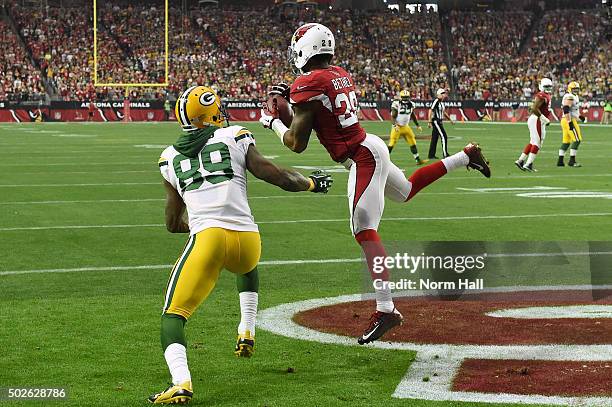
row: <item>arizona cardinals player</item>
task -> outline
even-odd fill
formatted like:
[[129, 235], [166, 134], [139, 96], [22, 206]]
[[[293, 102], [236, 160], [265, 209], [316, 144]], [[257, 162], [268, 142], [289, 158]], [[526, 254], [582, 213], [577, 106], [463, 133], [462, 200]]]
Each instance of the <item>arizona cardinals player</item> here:
[[298, 154], [306, 149], [313, 129], [333, 160], [344, 165], [349, 170], [348, 191], [351, 231], [364, 252], [372, 279], [379, 281], [375, 286], [376, 310], [371, 317], [369, 325], [357, 342], [361, 344], [369, 343], [381, 337], [385, 332], [402, 323], [403, 317], [395, 307], [388, 284], [383, 283], [389, 279], [388, 270], [376, 274], [373, 270], [373, 258], [386, 255], [377, 231], [383, 212], [386, 197], [397, 202], [407, 202], [419, 191], [451, 170], [463, 167], [473, 168], [490, 178], [490, 169], [477, 144], [470, 143], [461, 151], [440, 161], [417, 170], [407, 179], [399, 168], [391, 162], [387, 146], [379, 137], [366, 133], [359, 123], [357, 115], [358, 103], [353, 79], [343, 68], [330, 64], [335, 48], [335, 40], [331, 31], [321, 24], [309, 23], [298, 28], [291, 39], [290, 54], [291, 61], [301, 74], [289, 88], [285, 83], [273, 87], [273, 93], [280, 94], [289, 99], [294, 110], [294, 116], [289, 129], [278, 118], [278, 111], [269, 111], [266, 103], [260, 121], [264, 127], [273, 129], [283, 144]]
[[528, 119], [528, 126], [530, 134], [530, 142], [525, 147], [518, 160], [515, 161], [515, 165], [523, 171], [536, 172], [537, 170], [533, 167], [533, 163], [538, 153], [541, 148], [546, 135], [546, 126], [550, 125], [551, 117], [551, 94], [553, 90], [553, 84], [551, 79], [547, 78], [543, 78], [540, 82], [539, 87], [539, 91], [535, 96], [530, 109], [531, 114]]

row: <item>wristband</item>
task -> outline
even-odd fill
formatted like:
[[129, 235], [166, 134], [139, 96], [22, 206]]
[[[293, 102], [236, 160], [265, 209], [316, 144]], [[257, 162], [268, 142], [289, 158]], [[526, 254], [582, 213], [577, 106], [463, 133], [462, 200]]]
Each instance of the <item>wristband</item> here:
[[307, 191], [311, 191], [310, 192], [314, 190], [315, 188], [315, 183], [313, 179], [311, 178], [309, 178], [309, 183], [310, 183], [308, 188]]
[[288, 129], [280, 119], [273, 119], [273, 120], [270, 127], [274, 131], [284, 145], [284, 135], [287, 131]]

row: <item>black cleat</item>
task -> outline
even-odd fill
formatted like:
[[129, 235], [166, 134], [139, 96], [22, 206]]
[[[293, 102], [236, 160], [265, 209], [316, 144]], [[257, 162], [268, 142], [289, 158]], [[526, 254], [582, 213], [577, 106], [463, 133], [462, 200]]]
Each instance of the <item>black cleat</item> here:
[[383, 336], [388, 331], [397, 326], [402, 324], [403, 320], [403, 316], [395, 308], [394, 311], [389, 313], [385, 313], [378, 311], [374, 312], [370, 318], [369, 324], [362, 336], [358, 339], [358, 343], [361, 345], [375, 341]]
[[484, 157], [478, 144], [470, 142], [463, 150], [469, 157], [468, 169], [471, 168], [476, 170], [482, 173], [485, 177], [490, 178], [491, 174], [489, 166], [489, 161]]
[[538, 170], [533, 167], [533, 163], [532, 163], [528, 165], [525, 165], [522, 167], [524, 171], [531, 172], [538, 172], [536, 171]]
[[526, 171], [523, 169], [524, 161], [518, 160], [514, 162], [517, 167], [522, 171]]

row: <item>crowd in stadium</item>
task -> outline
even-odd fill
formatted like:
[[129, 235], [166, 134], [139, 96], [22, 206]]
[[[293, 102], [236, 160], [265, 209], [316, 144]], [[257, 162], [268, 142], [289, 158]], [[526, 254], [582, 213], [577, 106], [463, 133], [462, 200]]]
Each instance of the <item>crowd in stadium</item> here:
[[[132, 88], [132, 96], [144, 98], [173, 98], [192, 83], [215, 84], [226, 99], [258, 99], [264, 96], [268, 86], [281, 80], [291, 81], [294, 75], [287, 61], [286, 46], [295, 28], [304, 22], [317, 21], [329, 26], [336, 35], [337, 51], [335, 62], [352, 71], [361, 99], [382, 100], [392, 98], [403, 88], [409, 88], [415, 98], [429, 99], [438, 87], [449, 87], [456, 98], [481, 99], [491, 97], [502, 99], [530, 98], [539, 78], [549, 74], [558, 84], [558, 90], [569, 80], [579, 80], [589, 96], [606, 97], [610, 86], [610, 42], [605, 40], [606, 18], [599, 9], [580, 12], [574, 10], [550, 11], [539, 16], [532, 11], [505, 11], [485, 12], [453, 11], [441, 17], [436, 13], [409, 13], [321, 10], [301, 8], [261, 8], [190, 10], [171, 8], [169, 18], [169, 86], [165, 88]], [[86, 8], [50, 7], [46, 10], [13, 6], [9, 13], [26, 49], [11, 27], [2, 22], [1, 41], [14, 51], [0, 55], [1, 99], [24, 100], [40, 98], [46, 92], [53, 98], [67, 100], [85, 100], [123, 97], [123, 88], [94, 87], [93, 38], [92, 11]], [[164, 18], [163, 7], [140, 4], [127, 7], [104, 5], [98, 9], [98, 82], [161, 83], [165, 81]], [[449, 28], [446, 36], [441, 26], [441, 21]]]

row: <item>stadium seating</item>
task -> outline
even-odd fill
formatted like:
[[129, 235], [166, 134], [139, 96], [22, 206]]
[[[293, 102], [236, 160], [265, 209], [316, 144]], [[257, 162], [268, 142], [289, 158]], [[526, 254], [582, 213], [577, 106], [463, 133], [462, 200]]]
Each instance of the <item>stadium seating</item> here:
[[[449, 36], [443, 35], [440, 16], [436, 13], [398, 14], [388, 11], [380, 12], [262, 8], [224, 8], [206, 11], [171, 8], [169, 18], [169, 86], [165, 88], [132, 88], [132, 98], [172, 98], [192, 83], [209, 83], [217, 86], [226, 99], [261, 99], [269, 85], [282, 80], [291, 81], [294, 76], [287, 62], [286, 46], [294, 29], [305, 21], [317, 21], [327, 25], [336, 33], [338, 45], [335, 61], [352, 71], [361, 99], [386, 100], [394, 97], [401, 88], [409, 88], [416, 98], [429, 99], [437, 87], [453, 85], [452, 91], [458, 99], [479, 99], [493, 95], [501, 99], [529, 98], [540, 76], [549, 75], [559, 84], [559, 93], [568, 80], [579, 80], [590, 96], [605, 96], [609, 88], [610, 44], [604, 40], [605, 18], [602, 11], [550, 11], [541, 16], [529, 11], [507, 11], [485, 12], [452, 11], [443, 19], [449, 24]], [[28, 49], [23, 49], [9, 26], [2, 30], [3, 43], [10, 44], [15, 53], [0, 56], [3, 79], [0, 97], [23, 100], [41, 97], [44, 82], [51, 98], [66, 100], [110, 99], [123, 97], [123, 89], [93, 87], [93, 37], [92, 12], [89, 8], [51, 7], [45, 12], [14, 5], [9, 12]], [[142, 5], [123, 7], [104, 5], [98, 10], [98, 80], [105, 82], [156, 83], [164, 81], [163, 9]], [[571, 48], [564, 33], [572, 31]], [[580, 69], [570, 70], [571, 63], [577, 63]], [[37, 67], [29, 62], [28, 53], [32, 56]]]

